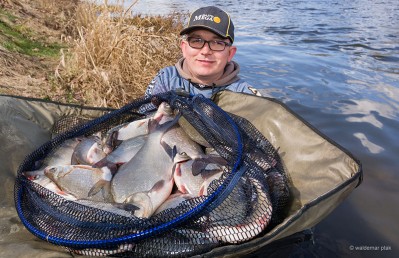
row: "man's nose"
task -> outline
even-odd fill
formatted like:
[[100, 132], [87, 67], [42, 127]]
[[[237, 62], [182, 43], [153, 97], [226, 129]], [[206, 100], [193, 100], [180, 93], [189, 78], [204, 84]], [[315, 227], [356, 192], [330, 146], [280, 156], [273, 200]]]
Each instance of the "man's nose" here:
[[206, 42], [202, 48], [201, 51], [202, 54], [208, 54], [213, 51], [212, 50], [211, 48], [210, 50], [209, 42]]

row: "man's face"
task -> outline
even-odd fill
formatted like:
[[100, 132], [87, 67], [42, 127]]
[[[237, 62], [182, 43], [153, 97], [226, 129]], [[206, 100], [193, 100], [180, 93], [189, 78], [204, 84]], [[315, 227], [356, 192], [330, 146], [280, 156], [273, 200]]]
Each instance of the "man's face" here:
[[[198, 82], [208, 85], [219, 79], [222, 75], [225, 67], [227, 63], [231, 61], [233, 57], [236, 52], [236, 46], [228, 46], [222, 51], [215, 51], [210, 49], [207, 42], [202, 49], [197, 49], [190, 47], [187, 41], [183, 40], [181, 44], [182, 53], [188, 68], [191, 73]], [[203, 30], [199, 29], [201, 30], [196, 30], [188, 34], [188, 37], [192, 37], [201, 38], [207, 41], [214, 40], [219, 40], [227, 42], [231, 42], [227, 39], [224, 39], [217, 35], [207, 30]]]

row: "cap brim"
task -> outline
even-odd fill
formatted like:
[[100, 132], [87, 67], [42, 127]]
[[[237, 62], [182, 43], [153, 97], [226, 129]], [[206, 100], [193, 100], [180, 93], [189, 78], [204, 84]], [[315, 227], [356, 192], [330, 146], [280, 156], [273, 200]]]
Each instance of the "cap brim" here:
[[196, 25], [183, 29], [180, 33], [180, 35], [184, 35], [189, 33], [194, 30], [199, 29], [204, 29], [212, 32], [223, 38], [229, 39], [232, 40], [231, 37], [227, 36], [227, 37], [222, 33], [212, 28], [202, 25]]

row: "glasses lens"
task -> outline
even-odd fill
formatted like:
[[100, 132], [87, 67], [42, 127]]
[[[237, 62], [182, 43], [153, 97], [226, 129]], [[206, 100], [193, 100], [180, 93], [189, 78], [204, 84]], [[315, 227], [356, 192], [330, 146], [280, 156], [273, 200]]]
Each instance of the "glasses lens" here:
[[226, 46], [230, 45], [229, 43], [222, 41], [219, 40], [207, 41], [201, 38], [189, 37], [188, 36], [187, 40], [191, 48], [200, 49], [204, 47], [205, 43], [209, 43], [208, 44], [211, 50], [216, 51], [222, 51], [224, 50]]
[[225, 49], [226, 43], [223, 41], [210, 41], [209, 44], [211, 49], [215, 51], [223, 51]]
[[190, 38], [190, 36], [187, 40], [190, 46], [190, 47], [198, 49], [200, 49], [204, 46], [205, 42], [203, 39], [199, 38]]

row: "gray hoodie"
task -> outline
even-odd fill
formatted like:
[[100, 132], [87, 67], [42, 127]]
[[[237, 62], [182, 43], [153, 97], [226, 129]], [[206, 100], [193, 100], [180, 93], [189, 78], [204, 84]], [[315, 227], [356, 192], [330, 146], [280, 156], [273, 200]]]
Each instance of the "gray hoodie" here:
[[[193, 95], [201, 94], [208, 98], [219, 91], [224, 89], [236, 92], [241, 92], [253, 94], [257, 94], [257, 91], [245, 81], [239, 78], [238, 74], [240, 69], [238, 64], [233, 61], [229, 62], [226, 66], [222, 77], [211, 85], [206, 85], [200, 84], [195, 81], [185, 65], [183, 57], [173, 66], [171, 66], [161, 69], [148, 86], [145, 93], [146, 97], [156, 94], [178, 89], [182, 89]], [[155, 107], [147, 106], [144, 111], [149, 111]]]

